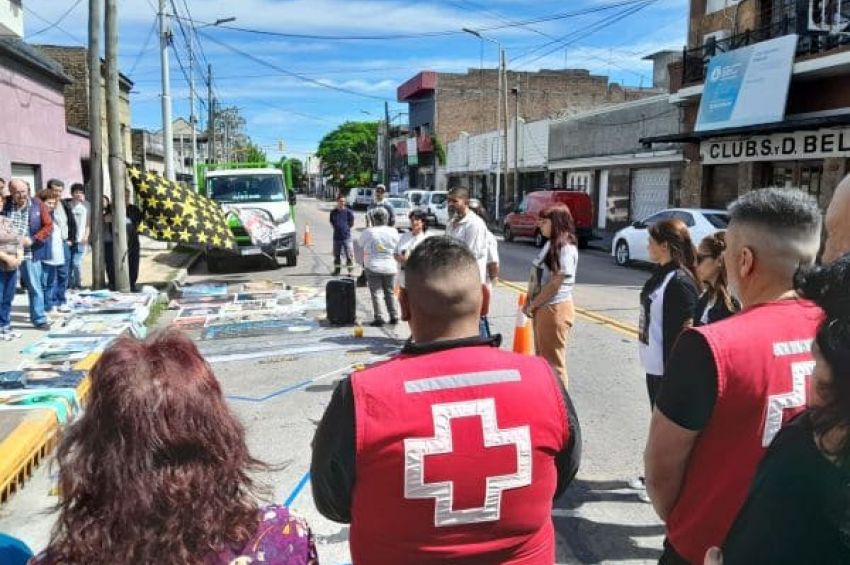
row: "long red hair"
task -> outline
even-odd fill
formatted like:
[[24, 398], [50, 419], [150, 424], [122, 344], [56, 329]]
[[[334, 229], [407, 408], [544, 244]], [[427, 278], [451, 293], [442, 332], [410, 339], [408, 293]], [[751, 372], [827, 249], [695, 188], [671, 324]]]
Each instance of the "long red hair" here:
[[69, 428], [58, 449], [59, 481], [62, 495], [58, 504], [59, 516], [43, 560], [49, 563], [199, 563], [224, 548], [245, 543], [254, 533], [259, 520], [249, 469], [261, 466], [247, 451], [244, 429], [227, 407], [217, 380], [191, 340], [176, 332], [163, 332], [142, 341], [124, 337], [106, 350], [91, 372], [91, 400], [83, 416]]

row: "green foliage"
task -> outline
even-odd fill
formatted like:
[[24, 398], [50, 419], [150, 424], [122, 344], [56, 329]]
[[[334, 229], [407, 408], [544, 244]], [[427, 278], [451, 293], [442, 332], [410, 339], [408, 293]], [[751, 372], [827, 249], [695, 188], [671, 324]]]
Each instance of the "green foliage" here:
[[372, 177], [376, 167], [378, 122], [346, 122], [333, 131], [327, 134], [321, 141], [316, 154], [321, 157], [326, 174], [333, 175], [333, 182], [336, 186], [349, 188], [371, 184]]
[[433, 150], [438, 162], [441, 165], [445, 165], [446, 159], [446, 154], [445, 149], [438, 137], [434, 135], [431, 136]]
[[306, 187], [306, 178], [304, 174], [304, 167], [303, 163], [300, 159], [294, 158], [290, 158], [289, 161], [291, 165], [292, 171], [293, 183], [295, 187]]
[[267, 162], [267, 155], [259, 146], [249, 140], [244, 147], [239, 148], [234, 152], [238, 163], [248, 163]]

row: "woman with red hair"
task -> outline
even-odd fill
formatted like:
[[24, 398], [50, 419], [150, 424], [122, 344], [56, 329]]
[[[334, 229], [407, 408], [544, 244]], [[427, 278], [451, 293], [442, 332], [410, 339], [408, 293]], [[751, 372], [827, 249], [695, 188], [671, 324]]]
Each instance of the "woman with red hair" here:
[[57, 456], [61, 497], [58, 506], [59, 515], [47, 549], [33, 561], [37, 564], [87, 564], [145, 563], [216, 564], [260, 561], [281, 564], [318, 564], [312, 533], [304, 522], [291, 516], [283, 506], [259, 507], [250, 471], [264, 467], [248, 453], [244, 429], [227, 407], [218, 382], [192, 341], [177, 332], [164, 332], [143, 341], [123, 337], [105, 351], [91, 372], [92, 391], [89, 407], [62, 439]]
[[541, 212], [538, 223], [541, 232], [548, 240], [533, 263], [525, 312], [528, 317], [532, 318], [536, 353], [547, 360], [567, 387], [568, 377], [566, 362], [566, 348], [568, 336], [575, 319], [575, 310], [572, 298], [572, 290], [575, 283], [578, 255], [574, 221], [568, 207], [563, 204], [556, 204]]

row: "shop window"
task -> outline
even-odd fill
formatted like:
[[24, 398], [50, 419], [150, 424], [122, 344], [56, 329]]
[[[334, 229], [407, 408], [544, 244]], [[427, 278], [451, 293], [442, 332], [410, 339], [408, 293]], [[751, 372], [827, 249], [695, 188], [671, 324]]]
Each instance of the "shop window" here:
[[781, 163], [772, 165], [768, 170], [767, 186], [782, 188], [798, 188], [818, 198], [820, 197], [823, 168], [821, 161], [801, 161], [803, 162]]
[[815, 166], [800, 166], [800, 180], [799, 185], [800, 189], [805, 191], [819, 199], [821, 190], [822, 168], [819, 164]]

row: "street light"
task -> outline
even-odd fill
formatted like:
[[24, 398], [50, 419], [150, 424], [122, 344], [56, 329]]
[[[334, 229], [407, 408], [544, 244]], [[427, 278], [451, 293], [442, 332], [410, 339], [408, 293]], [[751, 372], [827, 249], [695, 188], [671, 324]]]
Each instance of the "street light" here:
[[[501, 145], [498, 158], [496, 175], [495, 214], [496, 221], [499, 217], [501, 192], [499, 175], [501, 170], [505, 179], [506, 191], [508, 186], [507, 129], [507, 79], [505, 57], [505, 51], [500, 42], [492, 38], [486, 36], [475, 30], [468, 28], [462, 28], [463, 32], [468, 33], [484, 41], [490, 42], [498, 46], [500, 65], [498, 78], [499, 80], [498, 92], [499, 99], [497, 103], [497, 122], [498, 126], [501, 131]], [[504, 117], [502, 117], [502, 113], [503, 99], [504, 101]], [[502, 157], [504, 151], [504, 161]]]

